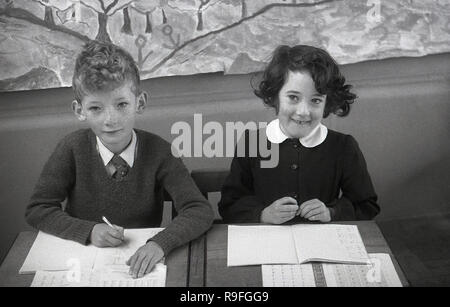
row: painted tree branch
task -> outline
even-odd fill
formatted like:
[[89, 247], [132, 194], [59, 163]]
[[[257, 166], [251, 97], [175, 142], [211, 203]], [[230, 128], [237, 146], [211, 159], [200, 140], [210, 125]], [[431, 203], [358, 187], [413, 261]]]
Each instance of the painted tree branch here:
[[0, 9], [0, 16], [3, 15], [9, 17], [23, 20], [52, 30], [62, 32], [68, 34], [77, 38], [85, 42], [92, 40], [88, 37], [63, 26], [47, 23], [47, 22], [26, 10], [19, 8], [7, 7], [4, 9]]
[[103, 0], [98, 0], [100, 3], [101, 7], [104, 12], [106, 11], [105, 5]]
[[149, 70], [141, 71], [142, 74], [146, 74], [155, 72], [158, 69], [174, 56], [177, 52], [185, 48], [190, 44], [207, 37], [221, 33], [238, 26], [265, 13], [270, 10], [277, 7], [282, 8], [289, 8], [312, 7], [317, 6], [332, 2], [343, 1], [341, 0], [323, 0], [318, 2], [306, 3], [278, 3], [270, 4], [262, 8], [255, 13], [238, 21], [234, 23], [224, 27], [207, 33], [189, 40], [180, 45], [171, 52], [164, 58], [158, 63]]
[[115, 9], [111, 12], [107, 14], [110, 16], [114, 15], [115, 13], [129, 6], [134, 2], [136, 1], [134, 0], [130, 0], [130, 1]]
[[108, 6], [105, 11], [105, 15], [106, 14], [119, 2], [119, 0], [115, 0], [109, 5]]

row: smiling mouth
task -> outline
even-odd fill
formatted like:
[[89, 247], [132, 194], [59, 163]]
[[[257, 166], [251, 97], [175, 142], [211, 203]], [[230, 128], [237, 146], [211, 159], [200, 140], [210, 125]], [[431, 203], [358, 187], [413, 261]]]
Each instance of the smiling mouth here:
[[310, 120], [308, 121], [304, 121], [292, 119], [291, 120], [297, 124], [303, 126], [308, 125], [312, 122]]
[[109, 134], [113, 134], [118, 132], [122, 130], [120, 129], [116, 130], [110, 131], [104, 131], [104, 133]]

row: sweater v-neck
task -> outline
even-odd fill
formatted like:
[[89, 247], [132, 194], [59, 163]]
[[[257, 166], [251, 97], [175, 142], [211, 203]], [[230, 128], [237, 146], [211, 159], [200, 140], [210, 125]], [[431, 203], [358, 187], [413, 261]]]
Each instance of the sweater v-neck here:
[[97, 172], [103, 177], [101, 178], [112, 184], [120, 184], [124, 182], [128, 182], [132, 181], [135, 176], [136, 172], [135, 168], [140, 168], [142, 159], [141, 160], [142, 146], [142, 137], [139, 136], [140, 133], [135, 129], [137, 139], [136, 143], [136, 147], [135, 160], [133, 165], [128, 172], [128, 174], [120, 181], [115, 180], [112, 175], [108, 174], [107, 170], [99, 153], [96, 146], [96, 136], [93, 131], [89, 129], [89, 139], [91, 151], [90, 155], [95, 157], [93, 159]]

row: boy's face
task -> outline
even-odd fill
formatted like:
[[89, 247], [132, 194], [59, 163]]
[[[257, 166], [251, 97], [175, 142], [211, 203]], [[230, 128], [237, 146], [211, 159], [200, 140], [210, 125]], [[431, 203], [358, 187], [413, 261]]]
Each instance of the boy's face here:
[[319, 125], [323, 117], [326, 100], [326, 95], [322, 95], [317, 92], [314, 82], [309, 72], [303, 71], [289, 71], [285, 82], [278, 95], [278, 101], [279, 105], [278, 118], [280, 123], [280, 127], [284, 134], [290, 138], [301, 138], [307, 136], [313, 129]]
[[143, 92], [137, 96], [133, 92], [131, 86], [131, 82], [126, 82], [115, 90], [85, 94], [81, 103], [74, 101], [72, 105], [76, 116], [81, 121], [86, 121], [95, 134], [110, 151], [117, 154], [123, 151], [127, 147], [131, 140], [132, 136], [132, 130], [135, 126], [136, 114], [143, 112], [147, 101], [147, 94]]

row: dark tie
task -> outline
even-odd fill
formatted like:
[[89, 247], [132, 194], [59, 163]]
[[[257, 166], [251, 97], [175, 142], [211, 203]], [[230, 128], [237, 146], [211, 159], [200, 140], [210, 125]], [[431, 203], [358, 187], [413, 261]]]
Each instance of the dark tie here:
[[111, 161], [116, 170], [112, 177], [118, 181], [121, 181], [127, 175], [130, 168], [126, 161], [118, 155], [114, 155]]

